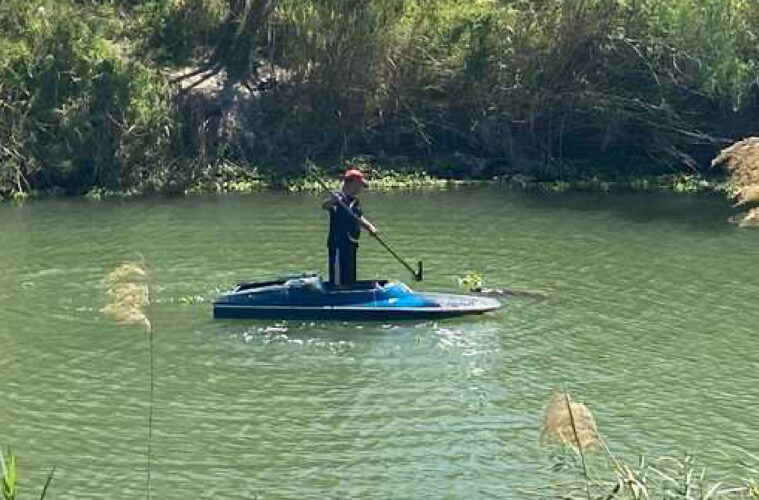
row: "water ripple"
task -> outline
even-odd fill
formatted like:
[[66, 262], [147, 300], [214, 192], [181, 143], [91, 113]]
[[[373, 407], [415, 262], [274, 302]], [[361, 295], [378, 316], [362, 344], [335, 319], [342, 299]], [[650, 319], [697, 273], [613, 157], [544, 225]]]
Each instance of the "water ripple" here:
[[[493, 287], [547, 290], [548, 300], [507, 299], [503, 310], [481, 319], [401, 324], [290, 322], [214, 322], [209, 301], [235, 280], [324, 268], [324, 219], [316, 197], [273, 194], [101, 203], [51, 199], [21, 208], [1, 206], [0, 347], [1, 441], [12, 444], [23, 462], [25, 487], [34, 490], [52, 465], [59, 467], [54, 485], [57, 498], [129, 498], [143, 493], [148, 392], [148, 338], [142, 329], [112, 325], [103, 315], [103, 275], [121, 261], [143, 258], [150, 275], [151, 305], [148, 310], [155, 337], [155, 382], [154, 483], [156, 499], [193, 495], [228, 498], [521, 498], [542, 495], [558, 479], [537, 439], [542, 408], [551, 392], [566, 387], [592, 408], [602, 432], [618, 454], [692, 452], [717, 460], [716, 469], [736, 473], [735, 463], [716, 452], [757, 448], [759, 439], [750, 411], [759, 401], [753, 374], [759, 366], [755, 351], [757, 286], [751, 275], [759, 236], [717, 223], [727, 214], [718, 200], [665, 197], [534, 197], [480, 190], [449, 193], [367, 195], [364, 208], [405, 256], [424, 258], [429, 272], [422, 289], [456, 289], [456, 277], [471, 271], [483, 272]], [[368, 239], [361, 244], [361, 275], [404, 277], [402, 268]]]

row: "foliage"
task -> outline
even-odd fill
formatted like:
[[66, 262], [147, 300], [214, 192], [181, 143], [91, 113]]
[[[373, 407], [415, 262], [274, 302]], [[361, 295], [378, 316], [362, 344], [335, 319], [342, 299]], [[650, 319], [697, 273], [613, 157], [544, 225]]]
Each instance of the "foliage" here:
[[482, 290], [484, 282], [484, 278], [482, 274], [475, 272], [471, 272], [464, 276], [465, 277], [458, 278], [459, 287], [468, 292], [477, 292]]
[[173, 66], [186, 66], [205, 56], [206, 51], [212, 43], [212, 36], [222, 21], [225, 12], [221, 2], [211, 2], [204, 0], [186, 0], [181, 2], [171, 1], [151, 1], [145, 2], [136, 8], [136, 19], [140, 34], [139, 45], [141, 49], [150, 55], [151, 59]]
[[683, 174], [679, 174], [674, 177], [672, 181], [672, 189], [678, 193], [696, 193], [708, 190], [710, 186], [709, 182], [697, 175]]
[[[496, 175], [526, 174], [538, 181], [572, 182], [597, 178], [605, 182], [659, 174], [697, 175], [727, 138], [744, 136], [759, 129], [759, 3], [747, 0], [556, 0], [542, 1], [368, 0], [359, 4], [352, 0], [92, 0], [4, 0], [0, 5], [0, 194], [55, 188], [70, 192], [142, 190], [192, 191], [217, 185], [210, 179], [218, 165], [233, 164], [255, 171], [273, 184], [298, 176], [304, 157], [336, 165], [357, 154], [372, 154], [381, 166], [400, 171], [409, 166], [446, 178], [486, 178]], [[687, 192], [701, 189], [696, 178], [683, 177], [676, 187]], [[225, 179], [230, 190], [250, 190], [249, 179]], [[378, 174], [378, 186], [397, 186], [396, 179]], [[212, 77], [220, 90], [202, 88]]]
[[450, 158], [463, 158], [463, 174], [478, 177], [505, 171], [532, 171], [542, 178], [571, 180], [591, 174], [613, 177], [699, 168], [712, 154], [719, 137], [735, 133], [736, 123], [757, 124], [750, 97], [757, 68], [756, 28], [759, 6], [750, 2], [680, 0], [666, 3], [661, 1], [571, 0], [564, 2], [477, 2], [372, 0], [359, 9], [349, 0], [279, 1], [269, 19], [266, 40], [257, 30], [256, 55], [267, 72], [285, 80], [286, 86], [256, 94], [244, 102], [244, 129], [254, 131], [259, 150], [238, 152], [249, 162], [270, 162], [275, 175], [283, 173], [282, 167], [309, 155], [343, 158], [360, 151], [375, 153], [380, 160], [433, 158], [434, 164], [451, 164]]
[[116, 38], [119, 34], [115, 23], [103, 23], [94, 15], [100, 11], [83, 13], [84, 8], [69, 2], [7, 0], [0, 9], [0, 25], [14, 27], [0, 38], [0, 134], [0, 191], [15, 192], [58, 187], [75, 192], [85, 191], [92, 187], [119, 189], [133, 184], [153, 171], [167, 156], [167, 137], [172, 126], [169, 92], [158, 73], [139, 62], [125, 56], [128, 46]]
[[[616, 458], [616, 462], [605, 463], [593, 459], [589, 479], [562, 484], [562, 498], [587, 499], [589, 493], [591, 498], [611, 498], [641, 500], [650, 498], [681, 499], [725, 500], [734, 499], [757, 499], [756, 484], [750, 480], [744, 484], [730, 484], [724, 481], [717, 481], [711, 478], [706, 467], [699, 465], [693, 456], [687, 455], [680, 458], [666, 456], [654, 458], [640, 457], [636, 462], [628, 463]], [[584, 477], [576, 454], [557, 455], [557, 460], [554, 466], [555, 470], [575, 471], [578, 476]]]
[[[0, 449], [0, 484], [3, 500], [16, 500], [18, 493], [18, 468], [15, 454], [14, 455], [9, 448], [5, 454]], [[55, 469], [54, 467], [48, 475], [40, 496], [40, 500], [44, 500], [54, 477]]]
[[[714, 482], [708, 477], [706, 469], [697, 465], [693, 457], [688, 455], [681, 459], [665, 456], [650, 460], [642, 456], [634, 463], [629, 463], [612, 453], [596, 426], [595, 420], [588, 407], [581, 403], [574, 402], [567, 392], [554, 394], [548, 402], [543, 419], [540, 442], [553, 442], [562, 446], [560, 454], [553, 454], [553, 470], [574, 473], [579, 480], [561, 483], [559, 493], [562, 498], [620, 498], [638, 500], [653, 498], [676, 499], [727, 499], [750, 498], [759, 499], [755, 479], [747, 478], [742, 485], [727, 486], [726, 481]], [[758, 468], [745, 466], [748, 476], [755, 477], [759, 472]], [[600, 457], [588, 454], [598, 447], [606, 454]], [[748, 454], [752, 460], [759, 462], [759, 457]]]
[[[374, 159], [364, 156], [358, 156], [345, 161], [341, 165], [331, 168], [321, 168], [315, 167], [315, 172], [326, 185], [333, 190], [339, 190], [341, 185], [339, 178], [346, 169], [354, 167], [361, 169], [367, 176], [372, 191], [402, 190], [425, 190], [446, 188], [474, 183], [472, 182], [449, 180], [430, 175], [424, 170], [412, 167], [401, 170], [397, 170], [379, 166]], [[283, 183], [283, 187], [291, 192], [314, 191], [320, 192], [324, 189], [323, 185], [304, 171]]]
[[2, 476], [2, 491], [4, 500], [15, 500], [17, 491], [18, 481], [18, 475], [15, 455], [12, 454], [10, 450], [4, 455], [0, 450], [0, 461]]

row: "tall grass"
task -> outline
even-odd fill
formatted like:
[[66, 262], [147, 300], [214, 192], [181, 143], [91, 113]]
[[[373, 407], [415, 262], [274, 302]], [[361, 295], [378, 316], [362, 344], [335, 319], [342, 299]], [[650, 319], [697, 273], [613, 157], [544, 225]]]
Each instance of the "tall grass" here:
[[[19, 488], [18, 483], [19, 477], [16, 457], [9, 448], [5, 454], [0, 448], [0, 485], [3, 500], [17, 500]], [[51, 484], [55, 473], [54, 467], [48, 475], [45, 483], [41, 491], [39, 499], [44, 500]]]
[[[119, 324], [142, 326], [148, 333], [148, 359], [149, 405], [147, 447], [146, 458], [146, 497], [151, 498], [153, 417], [154, 405], [154, 366], [152, 326], [147, 316], [146, 308], [149, 304], [149, 290], [147, 280], [148, 276], [143, 265], [138, 262], [126, 262], [119, 265], [106, 275], [103, 281], [107, 300], [102, 312]], [[0, 449], [0, 487], [2, 487], [2, 500], [18, 500], [18, 469], [15, 455], [10, 452], [4, 453]], [[52, 482], [55, 472], [54, 467], [47, 478], [40, 495], [40, 500], [44, 499]]]
[[253, 148], [237, 151], [243, 159], [280, 166], [309, 154], [338, 158], [364, 151], [385, 159], [433, 157], [437, 162], [462, 164], [451, 173], [475, 175], [517, 170], [551, 178], [598, 174], [609, 177], [704, 168], [724, 138], [757, 125], [756, 102], [751, 100], [759, 56], [756, 42], [759, 7], [755, 2], [677, 0], [673, 2], [654, 1], [574, 0], [543, 2], [481, 2], [372, 0], [358, 9], [349, 0], [278, 1], [264, 38], [257, 44], [261, 64], [285, 69], [290, 88], [248, 100], [242, 128], [256, 133]]
[[0, 449], [0, 472], [2, 472], [2, 491], [4, 500], [14, 500], [16, 496], [18, 478], [16, 462], [15, 456], [8, 449], [7, 456]]
[[[576, 471], [579, 481], [571, 481], [558, 484], [560, 498], [613, 499], [641, 500], [646, 499], [690, 500], [729, 499], [759, 499], [759, 457], [747, 453], [747, 459], [756, 463], [756, 467], [746, 466], [747, 477], [742, 484], [731, 484], [727, 481], [714, 481], [709, 478], [705, 467], [699, 466], [691, 455], [681, 459], [665, 456], [652, 459], [641, 456], [636, 462], [629, 462], [614, 454], [598, 429], [593, 415], [587, 406], [572, 399], [567, 392], [553, 394], [547, 405], [542, 422], [541, 441], [545, 443], [553, 442], [571, 450], [571, 454], [558, 455], [555, 469], [566, 469]], [[587, 460], [586, 455], [600, 449], [604, 453], [600, 460]]]
[[139, 262], [124, 262], [106, 275], [104, 282], [106, 289], [107, 302], [102, 312], [120, 324], [141, 326], [147, 331], [148, 349], [148, 379], [149, 401], [147, 448], [146, 455], [146, 498], [151, 498], [152, 462], [152, 442], [153, 430], [155, 381], [154, 376], [154, 341], [152, 325], [148, 318], [146, 309], [150, 302], [149, 296], [148, 277], [143, 264]]

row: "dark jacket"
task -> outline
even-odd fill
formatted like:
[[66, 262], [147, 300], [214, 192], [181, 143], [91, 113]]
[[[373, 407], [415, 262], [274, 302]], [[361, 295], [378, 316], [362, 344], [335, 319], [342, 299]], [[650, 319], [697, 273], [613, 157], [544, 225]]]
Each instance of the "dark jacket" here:
[[329, 209], [330, 217], [330, 225], [328, 241], [328, 246], [333, 248], [338, 247], [353, 246], [357, 246], [361, 231], [361, 225], [358, 219], [362, 217], [363, 213], [358, 199], [343, 193], [336, 193], [346, 206], [350, 208], [350, 212], [345, 209], [340, 203], [337, 203]]

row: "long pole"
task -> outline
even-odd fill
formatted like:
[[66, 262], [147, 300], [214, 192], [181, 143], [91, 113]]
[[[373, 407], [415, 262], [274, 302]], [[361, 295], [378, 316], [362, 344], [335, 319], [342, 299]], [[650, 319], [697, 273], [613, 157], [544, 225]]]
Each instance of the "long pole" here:
[[[411, 273], [415, 281], [423, 281], [423, 263], [420, 259], [418, 263], [418, 269], [415, 269], [408, 264], [395, 250], [376, 233], [370, 233], [389, 253]], [[322, 188], [333, 195], [338, 204], [343, 208], [360, 224], [362, 224], [362, 222], [345, 203], [339, 195], [331, 190], [327, 184], [318, 176], [314, 170], [312, 165], [308, 165], [307, 170]]]

